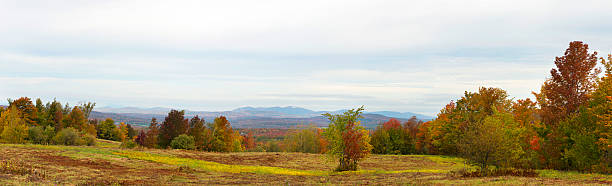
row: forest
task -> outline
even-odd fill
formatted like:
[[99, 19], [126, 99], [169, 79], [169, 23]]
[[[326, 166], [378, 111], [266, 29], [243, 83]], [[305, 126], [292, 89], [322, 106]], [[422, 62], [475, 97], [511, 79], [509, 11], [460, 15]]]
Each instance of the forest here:
[[554, 58], [554, 67], [539, 90], [533, 90], [534, 99], [526, 98], [513, 98], [501, 87], [481, 87], [475, 92], [465, 91], [461, 97], [451, 101], [441, 109], [434, 120], [425, 122], [413, 118], [403, 123], [394, 118], [371, 130], [364, 128], [359, 122], [365, 107], [351, 109], [342, 114], [323, 114], [331, 122], [327, 128], [319, 128], [306, 124], [300, 128], [288, 130], [284, 136], [264, 135], [257, 136], [248, 129], [234, 129], [226, 117], [220, 116], [211, 121], [205, 121], [197, 116], [186, 119], [184, 110], [171, 110], [165, 118], [152, 118], [148, 127], [134, 127], [129, 124], [116, 122], [112, 119], [100, 120], [89, 119], [89, 115], [95, 107], [95, 103], [89, 102], [72, 106], [55, 101], [45, 103], [40, 99], [33, 100], [27, 97], [8, 100], [8, 106], [0, 108], [0, 142], [8, 144], [30, 144], [72, 146], [98, 146], [99, 139], [120, 142], [121, 149], [183, 149], [187, 151], [228, 152], [292, 152], [324, 154], [335, 162], [334, 172], [360, 170], [360, 163], [374, 154], [407, 155], [441, 155], [463, 158], [473, 169], [466, 168], [458, 171], [462, 176], [481, 177], [507, 175], [522, 176], [534, 176], [537, 170], [544, 169], [606, 174], [612, 173], [612, 78], [612, 55], [600, 56], [581, 41], [572, 41], [562, 56]]

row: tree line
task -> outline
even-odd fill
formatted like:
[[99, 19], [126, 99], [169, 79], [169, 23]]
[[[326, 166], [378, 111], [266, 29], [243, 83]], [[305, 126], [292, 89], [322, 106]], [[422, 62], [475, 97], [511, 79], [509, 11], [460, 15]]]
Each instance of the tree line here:
[[[535, 99], [512, 99], [504, 89], [489, 87], [482, 87], [476, 92], [464, 92], [463, 96], [456, 101], [452, 101], [440, 110], [436, 119], [426, 122], [419, 121], [413, 118], [403, 124], [394, 118], [380, 125], [370, 133], [370, 143], [372, 147], [372, 153], [383, 154], [426, 154], [459, 156], [478, 166], [481, 175], [494, 171], [513, 169], [529, 170], [541, 169], [574, 170], [588, 172], [612, 173], [612, 142], [609, 138], [612, 134], [612, 54], [606, 58], [597, 57], [597, 52], [589, 51], [588, 45], [579, 41], [573, 41], [562, 57], [555, 57], [555, 68], [551, 69], [550, 74], [538, 92], [533, 92]], [[326, 150], [327, 139], [317, 136], [316, 128], [291, 133], [280, 145], [286, 151], [320, 153]]]
[[[117, 126], [111, 118], [101, 121], [87, 119], [96, 103], [87, 103], [72, 107], [55, 101], [44, 104], [38, 98], [35, 105], [27, 96], [9, 102], [8, 108], [0, 108], [0, 143], [27, 143], [74, 145], [95, 145], [95, 138], [122, 141], [122, 147], [170, 148], [224, 152], [257, 151], [281, 151], [315, 153], [325, 153], [340, 163], [336, 170], [356, 170], [358, 162], [370, 153], [385, 154], [433, 154], [459, 156], [479, 167], [479, 172], [485, 175], [492, 170], [515, 169], [553, 169], [611, 173], [612, 159], [612, 143], [609, 139], [612, 134], [612, 55], [608, 55], [606, 59], [598, 57], [596, 52], [589, 51], [588, 45], [579, 41], [573, 41], [563, 56], [555, 58], [555, 65], [539, 92], [532, 92], [536, 99], [512, 99], [504, 89], [483, 86], [476, 92], [464, 92], [463, 96], [442, 108], [433, 121], [423, 122], [413, 118], [402, 124], [399, 120], [392, 119], [382, 124], [371, 132], [359, 125], [363, 108], [352, 109], [342, 114], [323, 114], [331, 123], [324, 129], [313, 127], [293, 131], [280, 141], [257, 142], [252, 133], [241, 135], [224, 116], [217, 117], [210, 124], [197, 116], [187, 119], [184, 111], [171, 110], [161, 124], [153, 117], [148, 128], [138, 131], [128, 124], [121, 123]], [[603, 67], [604, 75], [600, 75], [602, 71], [598, 63]]]

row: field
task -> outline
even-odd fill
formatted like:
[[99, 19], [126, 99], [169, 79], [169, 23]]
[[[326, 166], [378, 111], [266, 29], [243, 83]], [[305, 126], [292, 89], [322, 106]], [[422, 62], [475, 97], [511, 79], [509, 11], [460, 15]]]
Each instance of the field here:
[[457, 184], [462, 185], [483, 184], [487, 185], [528, 184], [588, 184], [593, 185], [612, 184], [612, 175], [586, 174], [548, 170], [538, 170], [539, 177], [511, 177], [462, 178], [453, 173], [458, 170], [468, 168], [460, 158], [441, 156], [417, 155], [372, 155], [362, 162], [359, 171], [338, 173], [330, 171], [336, 163], [326, 159], [324, 155], [297, 153], [262, 153], [256, 152], [234, 153], [216, 153], [176, 150], [140, 149], [127, 150], [118, 148], [119, 143], [100, 140], [97, 147], [82, 147], [0, 144], [0, 184], [41, 184], [45, 185], [64, 184], [98, 184], [102, 185], [119, 184], [171, 185], [184, 184], [270, 184], [277, 185], [300, 184], [314, 185], [343, 184], [349, 185], [364, 184], [396, 185], [411, 184]]

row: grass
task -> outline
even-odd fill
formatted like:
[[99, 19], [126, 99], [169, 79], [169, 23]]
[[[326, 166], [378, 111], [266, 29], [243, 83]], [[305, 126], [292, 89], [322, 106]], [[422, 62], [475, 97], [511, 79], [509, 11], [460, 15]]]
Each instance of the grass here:
[[[500, 185], [537, 184], [612, 184], [612, 177], [608, 175], [558, 171], [554, 170], [538, 170], [539, 176], [535, 178], [521, 177], [508, 177], [460, 178], [452, 176], [451, 172], [460, 169], [472, 168], [464, 164], [464, 159], [447, 156], [421, 155], [372, 155], [362, 162], [358, 171], [336, 172], [331, 171], [336, 163], [325, 161], [324, 155], [297, 153], [260, 153], [256, 152], [234, 153], [218, 153], [176, 150], [144, 149], [120, 149], [117, 142], [99, 140], [95, 147], [79, 146], [53, 146], [26, 144], [0, 144], [0, 162], [21, 162], [20, 166], [29, 168], [0, 172], [0, 185], [8, 184], [17, 185], [30, 184], [53, 185], [61, 184], [120, 185], [151, 185], [252, 184], [289, 184], [294, 183], [322, 185], [344, 184], [348, 185], [365, 184], [381, 184], [385, 185], [408, 184]], [[31, 170], [43, 171], [45, 176], [35, 175]]]

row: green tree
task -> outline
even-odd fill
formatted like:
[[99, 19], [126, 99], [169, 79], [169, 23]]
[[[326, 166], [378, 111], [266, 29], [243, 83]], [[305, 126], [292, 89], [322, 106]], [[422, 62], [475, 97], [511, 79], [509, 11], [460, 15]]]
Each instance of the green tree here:
[[96, 103], [89, 102], [85, 103], [81, 104], [82, 105], [78, 107], [82, 110], [82, 111], [85, 118], [88, 119], [89, 119], [90, 114], [93, 110], [94, 106], [95, 108]]
[[108, 118], [104, 121], [100, 122], [101, 123], [97, 125], [97, 134], [98, 138], [103, 139], [109, 140], [120, 141], [121, 140], [119, 136], [118, 131], [115, 129], [117, 128], [114, 121], [110, 118]]
[[297, 129], [292, 132], [288, 133], [288, 134], [285, 138], [283, 143], [287, 151], [292, 152], [315, 153], [321, 153], [325, 152], [326, 148], [326, 143], [321, 143], [324, 137], [320, 133], [319, 129], [312, 125], [303, 128]]
[[330, 123], [328, 128], [324, 133], [329, 142], [329, 147], [328, 154], [330, 157], [339, 161], [339, 166], [335, 169], [338, 171], [357, 170], [358, 162], [369, 154], [372, 148], [373, 147], [369, 144], [370, 140], [368, 131], [363, 128], [358, 120], [358, 119], [363, 118], [361, 114], [364, 109], [363, 106], [359, 108], [349, 110], [342, 114], [333, 115], [328, 113], [322, 114], [329, 119]]
[[133, 139], [134, 136], [135, 138], [136, 132], [133, 127], [129, 124], [127, 124], [127, 136], [129, 139]]
[[516, 137], [521, 135], [524, 130], [520, 127], [511, 114], [507, 112], [499, 112], [494, 109], [494, 114], [490, 116], [485, 117], [482, 122], [472, 123], [468, 126], [464, 136], [459, 142], [458, 146], [460, 150], [460, 154], [470, 162], [480, 167], [481, 175], [487, 175], [488, 165], [494, 165], [498, 168], [509, 168], [521, 164], [521, 158], [525, 154], [520, 143], [520, 139]]
[[54, 136], [52, 140], [55, 144], [59, 145], [78, 146], [86, 144], [86, 141], [81, 138], [78, 131], [72, 127], [68, 127], [61, 130]]
[[184, 149], [191, 150], [195, 149], [195, 141], [193, 136], [191, 136], [184, 134], [182, 134], [177, 137], [173, 139], [170, 145], [173, 149]]

